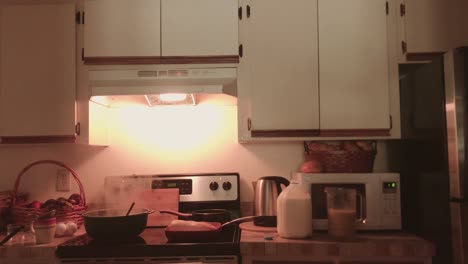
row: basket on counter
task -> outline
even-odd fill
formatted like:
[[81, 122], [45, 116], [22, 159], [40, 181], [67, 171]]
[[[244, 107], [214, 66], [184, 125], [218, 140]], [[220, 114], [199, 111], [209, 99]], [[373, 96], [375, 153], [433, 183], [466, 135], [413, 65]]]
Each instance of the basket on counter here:
[[323, 172], [328, 173], [369, 173], [373, 171], [374, 160], [377, 153], [376, 141], [345, 141], [329, 143], [323, 142], [310, 141], [308, 142], [304, 142], [306, 160], [318, 160], [322, 166]]
[[53, 208], [57, 211], [55, 215], [57, 222], [75, 222], [79, 228], [83, 223], [83, 218], [82, 214], [86, 211], [87, 208], [85, 194], [83, 186], [76, 172], [68, 166], [61, 162], [53, 160], [39, 160], [28, 165], [19, 173], [16, 179], [12, 195], [11, 204], [11, 213], [13, 222], [18, 223], [27, 223], [33, 220], [34, 218], [51, 210], [50, 208], [31, 208], [27, 207], [27, 203], [18, 203], [18, 190], [21, 178], [25, 172], [34, 166], [41, 164], [54, 164], [69, 171], [77, 183], [79, 188], [79, 192], [80, 200], [78, 204], [70, 206], [66, 208]]

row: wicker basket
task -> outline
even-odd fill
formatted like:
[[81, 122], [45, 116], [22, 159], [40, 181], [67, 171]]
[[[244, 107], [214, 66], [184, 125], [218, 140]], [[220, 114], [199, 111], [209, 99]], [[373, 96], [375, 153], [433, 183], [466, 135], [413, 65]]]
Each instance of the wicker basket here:
[[371, 141], [372, 150], [346, 150], [342, 149], [334, 150], [323, 150], [319, 151], [310, 149], [308, 144], [304, 141], [306, 160], [312, 160], [310, 159], [318, 160], [321, 164], [325, 173], [369, 173], [373, 171], [373, 165], [377, 150], [375, 141]]
[[28, 165], [19, 173], [15, 182], [11, 203], [11, 210], [12, 218], [13, 222], [18, 223], [25, 223], [30, 222], [37, 216], [46, 213], [51, 209], [42, 209], [30, 208], [26, 207], [26, 204], [17, 204], [17, 197], [19, 185], [22, 175], [32, 167], [39, 164], [54, 164], [58, 166], [62, 167], [66, 169], [70, 172], [77, 183], [80, 191], [81, 201], [78, 205], [73, 205], [72, 209], [56, 209], [56, 216], [57, 222], [68, 222], [66, 221], [75, 222], [80, 227], [83, 223], [83, 218], [82, 214], [87, 210], [85, 194], [83, 186], [78, 177], [77, 173], [72, 169], [68, 166], [61, 162], [53, 160], [41, 160], [32, 163]]

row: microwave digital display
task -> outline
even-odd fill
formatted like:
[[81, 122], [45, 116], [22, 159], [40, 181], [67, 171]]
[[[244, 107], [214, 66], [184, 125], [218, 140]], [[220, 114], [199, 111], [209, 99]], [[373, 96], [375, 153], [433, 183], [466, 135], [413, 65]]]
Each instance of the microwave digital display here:
[[395, 193], [397, 192], [397, 188], [398, 188], [397, 182], [393, 181], [391, 182], [383, 182], [383, 193]]

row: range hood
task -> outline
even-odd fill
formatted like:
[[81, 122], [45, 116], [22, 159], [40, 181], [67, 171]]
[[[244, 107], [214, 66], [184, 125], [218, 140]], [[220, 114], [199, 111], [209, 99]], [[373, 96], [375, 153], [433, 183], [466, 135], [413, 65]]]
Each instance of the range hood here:
[[203, 99], [210, 98], [223, 98], [223, 94], [234, 98], [237, 94], [237, 68], [233, 67], [217, 68], [182, 68], [170, 67], [172, 68], [116, 69], [97, 69], [88, 71], [89, 81], [89, 85], [91, 89], [91, 100], [101, 103], [106, 100], [106, 106], [117, 106], [128, 103], [144, 103], [152, 106], [157, 100], [157, 96], [161, 94], [187, 94], [191, 98]]

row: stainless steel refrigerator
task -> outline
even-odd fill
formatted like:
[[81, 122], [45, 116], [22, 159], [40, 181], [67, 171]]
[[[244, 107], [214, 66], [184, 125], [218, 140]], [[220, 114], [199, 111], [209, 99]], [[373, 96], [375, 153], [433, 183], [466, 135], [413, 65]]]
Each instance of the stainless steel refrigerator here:
[[468, 180], [465, 167], [467, 154], [467, 118], [468, 48], [461, 48], [449, 52], [430, 63], [406, 65], [400, 65], [400, 95], [402, 136], [401, 140], [389, 142], [390, 156], [390, 167], [401, 174], [402, 218], [403, 231], [419, 235], [433, 242], [436, 247], [436, 255], [433, 259], [433, 263], [448, 264], [446, 263], [468, 264]]

